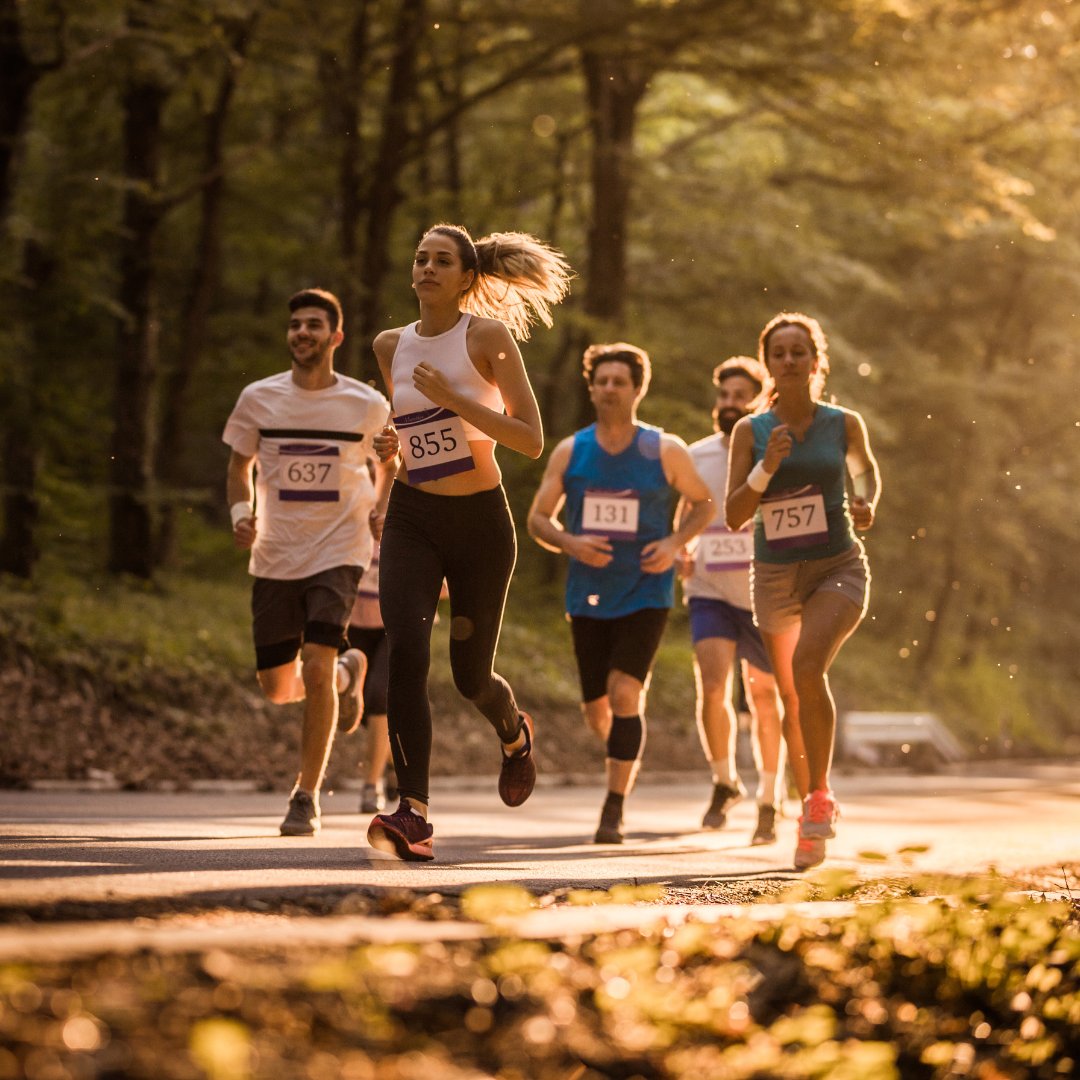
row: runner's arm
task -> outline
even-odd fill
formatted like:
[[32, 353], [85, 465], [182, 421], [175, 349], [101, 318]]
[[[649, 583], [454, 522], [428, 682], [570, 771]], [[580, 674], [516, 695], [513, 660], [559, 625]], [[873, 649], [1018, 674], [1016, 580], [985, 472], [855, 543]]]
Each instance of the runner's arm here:
[[569, 535], [557, 519], [565, 498], [563, 479], [572, 448], [572, 438], [561, 441], [550, 455], [540, 484], [535, 495], [527, 517], [527, 529], [531, 537], [541, 546], [552, 552], [565, 553], [564, 542]]
[[[254, 498], [253, 473], [256, 456], [243, 455], [234, 450], [230, 454], [227, 471], [227, 500], [230, 510], [235, 505], [244, 503], [253, 504]], [[254, 514], [233, 522], [233, 535], [235, 544], [242, 549], [251, 548], [256, 536], [256, 523]]]
[[868, 436], [865, 424], [860, 414], [849, 411], [845, 413], [845, 423], [847, 442], [846, 465], [851, 478], [852, 496], [849, 502], [853, 521], [858, 530], [867, 530], [873, 525], [880, 496], [881, 483], [878, 465], [870, 449]]
[[605, 537], [594, 535], [576, 535], [567, 531], [556, 518], [565, 500], [564, 475], [572, 453], [574, 438], [570, 436], [558, 444], [549, 459], [543, 478], [535, 496], [527, 518], [528, 531], [534, 540], [549, 551], [566, 554], [589, 566], [602, 568], [612, 561], [612, 545]]
[[[742, 528], [755, 514], [764, 492], [749, 485], [747, 481], [755, 467], [753, 460], [753, 434], [749, 417], [744, 417], [737, 422], [731, 436], [725, 503], [725, 517], [728, 528], [734, 531]], [[766, 445], [763, 459], [759, 464], [767, 477], [771, 478], [792, 451], [793, 439], [787, 425], [779, 424], [773, 428]]]
[[[386, 390], [387, 399], [392, 403], [393, 397], [392, 364], [394, 354], [400, 338], [401, 327], [379, 333], [373, 343], [373, 347]], [[381, 431], [373, 440], [373, 447], [380, 462], [393, 463], [395, 476], [400, 462], [398, 436], [392, 425], [392, 404], [391, 405], [391, 417]]]
[[642, 570], [648, 573], [662, 573], [671, 567], [682, 551], [685, 544], [698, 535], [716, 514], [711, 493], [697, 471], [685, 443], [675, 436], [664, 434], [661, 443], [661, 463], [668, 482], [686, 504], [686, 509], [677, 520], [674, 531], [662, 539], [645, 544], [642, 550], [640, 563]]

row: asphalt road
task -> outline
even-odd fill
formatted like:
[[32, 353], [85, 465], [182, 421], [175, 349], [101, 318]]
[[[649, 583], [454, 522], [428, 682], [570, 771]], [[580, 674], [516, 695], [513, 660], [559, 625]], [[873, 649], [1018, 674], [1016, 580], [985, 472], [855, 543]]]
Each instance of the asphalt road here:
[[[493, 785], [434, 785], [432, 805], [436, 862], [406, 865], [369, 848], [355, 792], [323, 794], [323, 830], [315, 838], [281, 838], [277, 831], [286, 801], [282, 794], [0, 791], [0, 907], [31, 906], [69, 901], [87, 903], [158, 898], [214, 903], [326, 887], [373, 889], [403, 888], [454, 894], [480, 882], [516, 882], [538, 893], [562, 887], [605, 888], [628, 882], [691, 888], [755, 877], [797, 876], [791, 870], [797, 805], [790, 801], [775, 846], [749, 846], [756, 811], [749, 800], [736, 807], [725, 830], [706, 833], [697, 828], [709, 787], [698, 776], [682, 784], [642, 782], [627, 805], [627, 843], [615, 848], [591, 843], [602, 793], [599, 787], [539, 787], [526, 805], [511, 811], [500, 804]], [[853, 868], [867, 877], [925, 872], [977, 874], [993, 866], [1004, 873], [1080, 860], [1080, 766], [1047, 766], [1001, 776], [840, 776], [834, 779], [843, 814], [825, 867]], [[918, 855], [902, 852], [911, 846], [928, 848]]]

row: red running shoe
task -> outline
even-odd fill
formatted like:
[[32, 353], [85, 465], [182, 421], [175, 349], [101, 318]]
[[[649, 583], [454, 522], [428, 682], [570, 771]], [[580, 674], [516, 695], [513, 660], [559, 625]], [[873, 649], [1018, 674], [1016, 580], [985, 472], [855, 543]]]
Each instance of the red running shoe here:
[[405, 799], [401, 799], [397, 810], [391, 814], [379, 814], [372, 819], [367, 832], [368, 843], [375, 849], [390, 853], [405, 861], [429, 861], [434, 859], [433, 848], [433, 828], [420, 814], [416, 813]]

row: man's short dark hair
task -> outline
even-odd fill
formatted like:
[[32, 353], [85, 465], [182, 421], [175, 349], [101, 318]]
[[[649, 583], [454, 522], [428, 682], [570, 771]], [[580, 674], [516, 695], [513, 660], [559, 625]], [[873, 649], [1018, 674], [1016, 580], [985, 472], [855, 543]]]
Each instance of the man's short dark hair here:
[[288, 310], [292, 313], [303, 307], [315, 307], [324, 310], [328, 316], [331, 330], [336, 331], [343, 326], [343, 314], [340, 302], [334, 294], [326, 290], [318, 288], [309, 288], [296, 293], [288, 300]]
[[714, 369], [712, 379], [714, 385], [719, 388], [726, 379], [737, 376], [744, 377], [755, 384], [757, 393], [761, 392], [764, 384], [766, 373], [758, 360], [752, 357], [742, 355], [731, 357], [721, 363]]
[[602, 363], [613, 362], [623, 363], [629, 368], [633, 384], [638, 389], [647, 388], [651, 375], [651, 366], [650, 359], [646, 351], [636, 346], [623, 342], [604, 344], [593, 344], [586, 349], [583, 359], [583, 375], [591, 387], [593, 381], [595, 368]]

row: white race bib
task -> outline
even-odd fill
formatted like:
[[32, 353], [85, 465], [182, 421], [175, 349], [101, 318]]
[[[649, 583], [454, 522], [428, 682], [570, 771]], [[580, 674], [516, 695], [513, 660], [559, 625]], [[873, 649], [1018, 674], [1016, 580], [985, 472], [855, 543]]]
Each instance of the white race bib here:
[[587, 490], [584, 497], [581, 533], [585, 534], [602, 535], [611, 539], [632, 540], [637, 538], [640, 509], [640, 496], [636, 491], [630, 490], [619, 491]]
[[721, 524], [706, 528], [699, 541], [699, 557], [705, 570], [711, 572], [738, 570], [747, 570], [753, 558], [753, 533], [749, 530], [731, 531]]
[[336, 502], [340, 500], [340, 451], [338, 446], [318, 443], [282, 443], [278, 449], [278, 493], [280, 501], [291, 502]]
[[760, 506], [766, 541], [771, 549], [777, 550], [812, 547], [827, 543], [829, 536], [822, 491], [818, 485], [808, 485], [795, 489], [791, 489], [763, 497]]
[[410, 483], [423, 483], [470, 470], [475, 467], [471, 450], [465, 436], [463, 422], [457, 414], [441, 407], [434, 408], [394, 417], [394, 422]]

